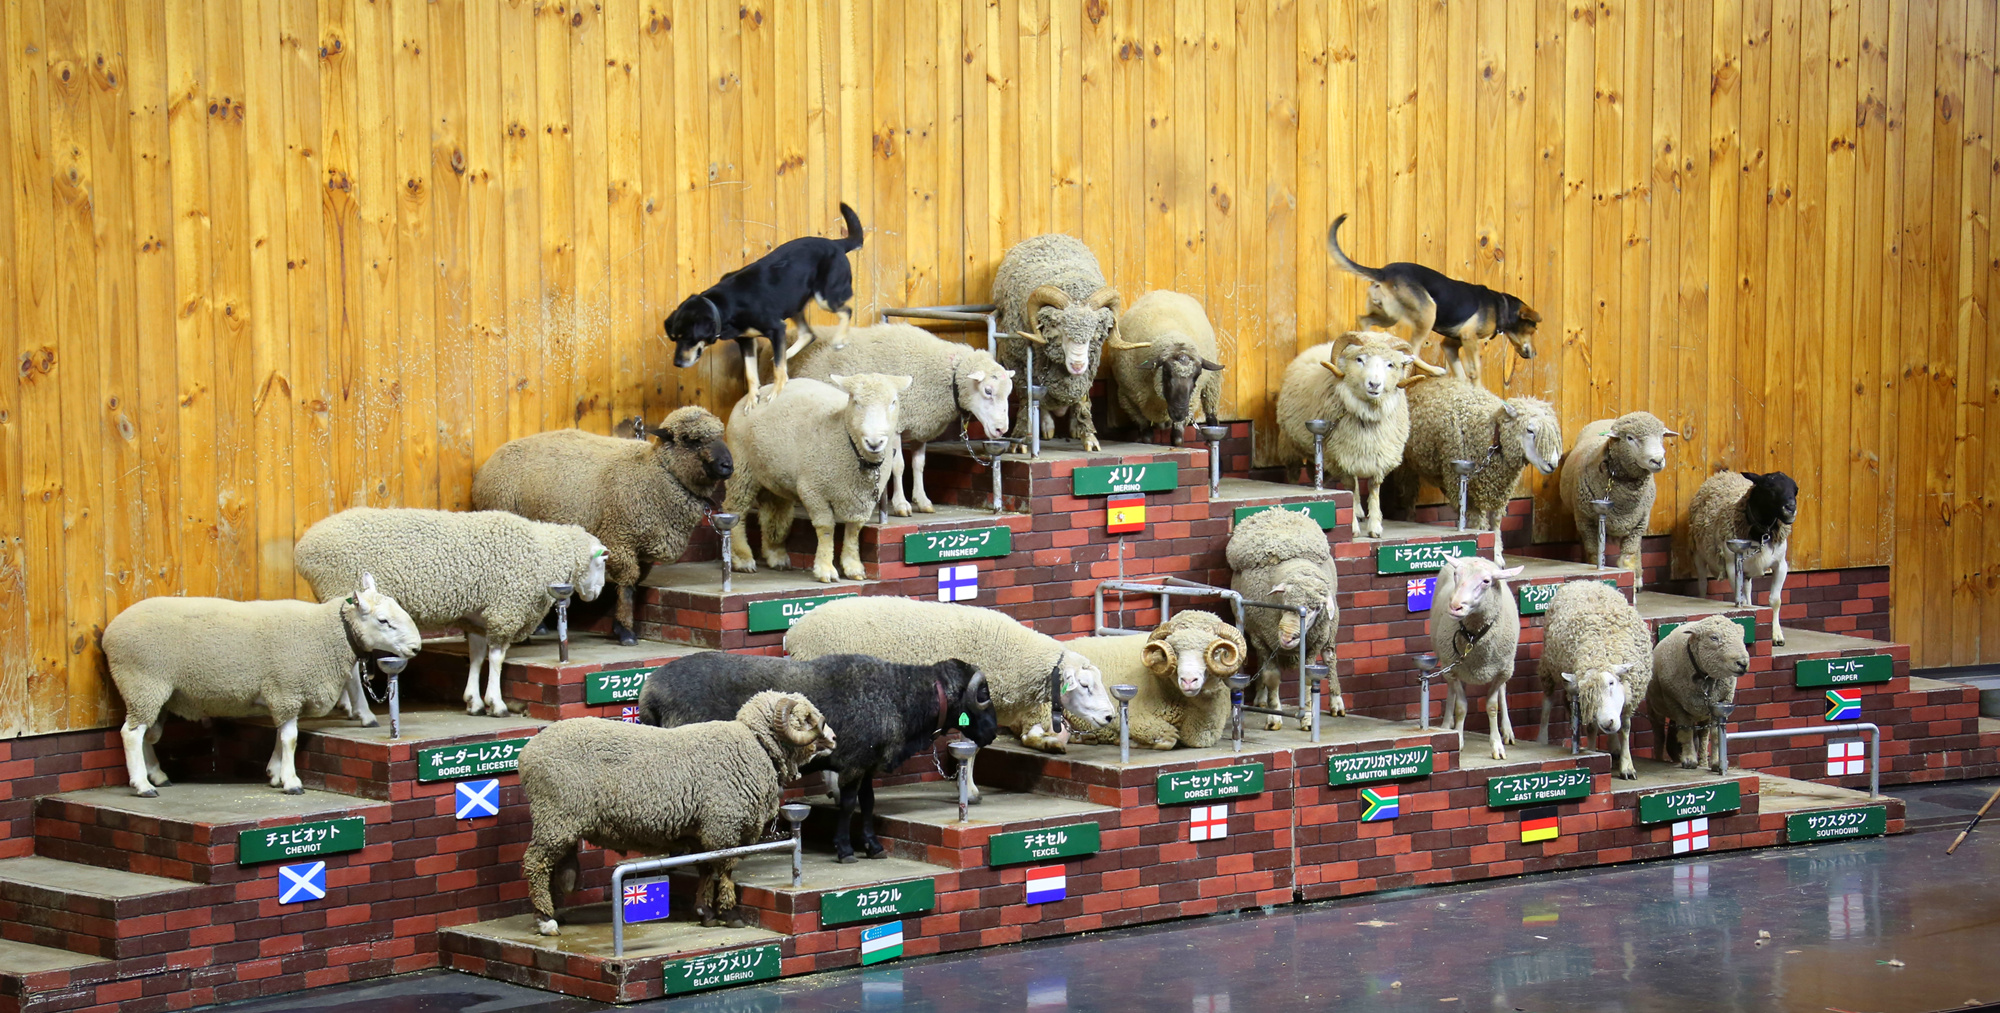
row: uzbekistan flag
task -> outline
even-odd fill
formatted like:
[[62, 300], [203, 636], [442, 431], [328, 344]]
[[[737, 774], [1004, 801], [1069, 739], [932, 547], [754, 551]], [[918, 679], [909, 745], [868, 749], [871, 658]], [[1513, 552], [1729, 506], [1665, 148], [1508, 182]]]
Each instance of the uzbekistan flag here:
[[1831, 722], [1858, 719], [1861, 715], [1860, 695], [1858, 691], [1848, 694], [1835, 690], [1827, 690], [1825, 694], [1828, 705], [1824, 720]]
[[1386, 785], [1361, 789], [1361, 799], [1365, 807], [1361, 817], [1362, 821], [1374, 821], [1391, 820], [1399, 816], [1399, 786]]
[[1705, 817], [1671, 824], [1672, 848], [1673, 854], [1681, 854], [1693, 851], [1708, 849], [1710, 845], [1709, 832], [1709, 819]]
[[623, 888], [623, 919], [628, 924], [669, 918], [669, 880], [662, 878], [654, 880], [626, 883]]
[[1106, 501], [1106, 533], [1129, 533], [1143, 531], [1145, 514], [1145, 495], [1109, 496]]
[[1065, 866], [1055, 865], [1027, 869], [1026, 892], [1026, 903], [1036, 904], [1060, 901], [1066, 898], [1066, 881]]
[[897, 920], [864, 929], [861, 939], [861, 964], [866, 965], [882, 962], [899, 957], [903, 954], [903, 921]]
[[1559, 819], [1557, 806], [1545, 806], [1528, 809], [1523, 812], [1523, 820], [1521, 824], [1521, 843], [1525, 844], [1556, 839], [1559, 835]]

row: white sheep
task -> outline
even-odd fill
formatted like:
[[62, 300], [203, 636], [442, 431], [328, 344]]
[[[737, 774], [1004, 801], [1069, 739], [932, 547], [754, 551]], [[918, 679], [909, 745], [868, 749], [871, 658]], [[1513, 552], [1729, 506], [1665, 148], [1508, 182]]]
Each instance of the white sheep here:
[[[1381, 537], [1380, 495], [1383, 478], [1401, 464], [1410, 423], [1404, 388], [1443, 370], [1417, 358], [1408, 342], [1381, 331], [1349, 331], [1333, 341], [1302, 350], [1287, 367], [1277, 399], [1277, 420], [1287, 460], [1309, 459], [1314, 441], [1306, 422], [1321, 418], [1330, 425], [1323, 442], [1327, 469], [1333, 476], [1351, 475], [1354, 492], [1352, 536]], [[1365, 505], [1361, 493], [1364, 478], [1370, 487]]]
[[1538, 740], [1547, 743], [1551, 710], [1566, 697], [1578, 717], [1586, 741], [1600, 732], [1612, 735], [1618, 778], [1636, 779], [1630, 748], [1631, 723], [1637, 707], [1645, 699], [1652, 677], [1653, 655], [1648, 626], [1620, 591], [1594, 579], [1568, 582], [1552, 599], [1545, 616], [1544, 644], [1538, 670], [1544, 696]]
[[[694, 530], [705, 520], [714, 485], [730, 476], [733, 465], [720, 420], [703, 408], [688, 406], [669, 413], [661, 427], [646, 431], [641, 418], [633, 429], [638, 441], [568, 429], [533, 434], [504, 444], [480, 467], [472, 485], [472, 503], [476, 510], [506, 510], [534, 520], [577, 525], [598, 538], [608, 551], [607, 580], [619, 587], [613, 633], [624, 646], [635, 643], [633, 597], [645, 563], [673, 564], [680, 559]], [[653, 446], [644, 442], [649, 435], [659, 441]]]
[[1744, 554], [1740, 583], [1733, 588], [1736, 604], [1747, 608], [1754, 603], [1751, 579], [1772, 573], [1769, 603], [1772, 613], [1772, 644], [1782, 646], [1787, 642], [1781, 621], [1784, 583], [1789, 572], [1788, 541], [1796, 515], [1798, 488], [1788, 474], [1719, 471], [1706, 479], [1691, 501], [1689, 529], [1694, 538], [1693, 561], [1695, 576], [1702, 581], [1732, 576], [1733, 551], [1727, 542], [1739, 539], [1749, 543]]
[[999, 725], [1015, 732], [1025, 746], [1046, 752], [1063, 753], [1070, 734], [1050, 734], [1052, 721], [1050, 675], [1057, 673], [1062, 707], [1092, 727], [1110, 721], [1114, 708], [1099, 668], [1049, 635], [1033, 631], [1002, 612], [979, 607], [878, 596], [840, 598], [817, 607], [796, 622], [784, 637], [787, 654], [808, 660], [830, 654], [859, 653], [901, 663], [932, 664], [956, 657], [986, 673]]
[[1014, 372], [1005, 369], [986, 351], [938, 337], [920, 328], [898, 322], [848, 330], [843, 343], [814, 342], [790, 362], [791, 376], [828, 380], [835, 374], [908, 374], [914, 380], [900, 400], [901, 442], [915, 444], [909, 458], [910, 493], [903, 493], [904, 454], [899, 451], [891, 465], [891, 513], [902, 516], [935, 510], [924, 486], [927, 441], [948, 437], [952, 426], [972, 417], [995, 437], [1005, 434]]
[[[575, 887], [580, 840], [612, 851], [675, 855], [755, 844], [777, 816], [785, 785], [798, 777], [799, 767], [836, 746], [835, 729], [826, 726], [820, 711], [802, 695], [766, 691], [749, 698], [733, 720], [701, 722], [668, 729], [590, 717], [562, 720], [539, 731], [519, 755], [519, 778], [530, 808], [532, 830], [521, 864], [542, 935], [558, 935], [555, 899]], [[732, 873], [735, 859], [704, 863], [694, 908], [703, 925], [742, 925]]]
[[[1085, 451], [1099, 451], [1089, 392], [1098, 371], [1102, 347], [1122, 344], [1118, 336], [1119, 294], [1105, 279], [1095, 255], [1078, 239], [1062, 234], [1046, 234], [1026, 239], [1008, 250], [997, 269], [992, 290], [1001, 332], [1000, 361], [1015, 371], [1025, 369], [1027, 346], [1035, 346], [1036, 365], [1029, 382], [1043, 386], [1041, 426], [1043, 440], [1053, 437], [1053, 417], [1070, 415], [1070, 437], [1082, 442]], [[1018, 445], [1029, 441], [1027, 402], [1023, 401], [1011, 436]]]
[[[726, 432], [737, 470], [727, 492], [726, 509], [740, 517], [756, 507], [767, 568], [782, 569], [789, 567], [788, 539], [795, 507], [803, 505], [817, 536], [813, 575], [824, 583], [843, 575], [857, 581], [867, 576], [858, 551], [861, 527], [873, 517], [888, 476], [883, 466], [896, 451], [900, 433], [899, 396], [912, 382], [911, 377], [863, 374], [855, 376], [832, 375], [829, 383], [803, 379], [759, 401], [746, 393], [732, 411]], [[732, 564], [737, 572], [755, 572], [756, 565], [747, 537], [732, 542]], [[847, 524], [836, 571], [834, 563], [836, 524]]]
[[1547, 401], [1526, 397], [1503, 399], [1474, 384], [1448, 377], [1410, 387], [1407, 396], [1411, 426], [1401, 465], [1389, 479], [1390, 492], [1397, 505], [1388, 511], [1395, 516], [1414, 504], [1420, 479], [1438, 487], [1455, 507], [1458, 493], [1458, 477], [1453, 461], [1471, 461], [1474, 467], [1467, 482], [1465, 528], [1494, 531], [1494, 562], [1505, 564], [1499, 528], [1524, 466], [1533, 466], [1543, 474], [1553, 473], [1563, 456], [1563, 440], [1559, 418]]
[[1749, 670], [1750, 656], [1739, 626], [1727, 616], [1715, 615], [1679, 626], [1654, 646], [1652, 677], [1644, 698], [1654, 725], [1657, 754], [1664, 759], [1677, 759], [1683, 769], [1692, 769], [1706, 762], [1715, 773], [1722, 773], [1721, 751], [1717, 747], [1726, 731], [1727, 720], [1733, 709], [1737, 680]]
[[[1203, 748], [1213, 746], [1227, 732], [1232, 709], [1228, 678], [1240, 670], [1246, 658], [1244, 637], [1232, 626], [1208, 612], [1190, 610], [1177, 613], [1146, 636], [1126, 635], [1083, 637], [1065, 643], [1096, 665], [1109, 682], [1136, 685], [1138, 693], [1128, 706], [1131, 719], [1131, 741], [1144, 747], [1163, 750], [1176, 747]], [[1114, 744], [1120, 740], [1115, 720], [1073, 737], [1075, 742]]]
[[[1306, 638], [1306, 658], [1321, 658], [1329, 667], [1328, 703], [1333, 716], [1346, 714], [1334, 660], [1340, 612], [1336, 603], [1337, 577], [1326, 533], [1306, 515], [1279, 507], [1250, 514], [1233, 531], [1226, 546], [1226, 560], [1232, 571], [1231, 588], [1250, 601], [1276, 602], [1310, 611], [1302, 626], [1299, 614], [1246, 606], [1243, 629], [1259, 660], [1253, 705], [1275, 710], [1281, 705], [1282, 667], [1297, 656], [1301, 634]], [[1268, 730], [1282, 728], [1282, 717], [1266, 715]]]
[[[572, 584], [579, 599], [595, 600], [606, 581], [606, 548], [580, 526], [533, 521], [504, 511], [453, 512], [421, 509], [356, 507], [314, 523], [295, 544], [295, 566], [323, 601], [340, 595], [365, 571], [373, 573], [386, 593], [396, 598], [421, 629], [463, 628], [468, 644], [468, 675], [463, 697], [469, 714], [508, 714], [501, 692], [503, 666], [510, 645], [528, 636], [554, 603], [550, 584]], [[366, 725], [373, 723], [357, 676], [348, 688], [348, 701]], [[488, 672], [484, 697], [479, 693], [482, 663]]]
[[410, 615], [364, 572], [347, 596], [317, 604], [292, 600], [238, 601], [201, 597], [153, 597], [132, 604], [107, 624], [100, 639], [112, 679], [126, 705], [126, 716], [120, 731], [130, 783], [138, 796], [154, 797], [169, 781], [155, 754], [163, 709], [187, 720], [268, 715], [277, 725], [277, 739], [266, 770], [271, 785], [293, 795], [304, 791], [294, 765], [298, 718], [322, 716], [334, 707], [359, 660], [387, 653], [407, 660], [419, 651], [422, 637]]
[[1194, 424], [1198, 405], [1204, 425], [1218, 425], [1222, 365], [1213, 328], [1198, 300], [1175, 291], [1151, 291], [1136, 301], [1120, 320], [1121, 343], [1107, 346], [1106, 355], [1120, 407], [1137, 425], [1169, 428], [1174, 446], [1183, 444], [1185, 427]]
[[[1640, 410], [1615, 419], [1596, 420], [1582, 427], [1562, 467], [1559, 481], [1562, 501], [1576, 521], [1586, 563], [1602, 561], [1606, 542], [1619, 544], [1616, 566], [1633, 572], [1636, 588], [1643, 583], [1640, 549], [1656, 494], [1654, 476], [1665, 464], [1664, 437], [1679, 436], [1651, 414]], [[1591, 502], [1608, 498], [1603, 544], [1598, 539], [1598, 508]]]
[[1468, 711], [1466, 686], [1485, 686], [1489, 734], [1493, 759], [1506, 759], [1506, 746], [1516, 741], [1507, 702], [1507, 685], [1514, 671], [1520, 632], [1518, 605], [1507, 581], [1523, 572], [1521, 567], [1502, 569], [1498, 564], [1478, 557], [1460, 557], [1447, 560], [1438, 575], [1428, 621], [1432, 642], [1447, 689], [1443, 713], [1444, 728], [1456, 732], [1461, 750]]

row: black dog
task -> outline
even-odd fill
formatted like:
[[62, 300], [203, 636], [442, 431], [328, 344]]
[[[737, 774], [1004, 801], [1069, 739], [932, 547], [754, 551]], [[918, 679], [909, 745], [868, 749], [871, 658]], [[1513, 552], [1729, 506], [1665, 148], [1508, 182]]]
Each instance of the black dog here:
[[1518, 297], [1473, 283], [1454, 280], [1433, 269], [1411, 262], [1394, 262], [1376, 270], [1354, 263], [1337, 247], [1337, 230], [1347, 217], [1344, 213], [1333, 222], [1326, 239], [1330, 255], [1341, 268], [1371, 281], [1368, 312], [1361, 318], [1361, 325], [1384, 330], [1398, 322], [1412, 327], [1411, 342], [1418, 345], [1433, 329], [1443, 337], [1442, 352], [1448, 371], [1475, 384], [1480, 375], [1479, 343], [1499, 332], [1507, 337], [1523, 360], [1533, 358], [1532, 336], [1542, 318]]
[[852, 273], [846, 255], [863, 245], [863, 226], [855, 212], [843, 202], [840, 208], [848, 233], [841, 241], [809, 236], [786, 242], [751, 264], [723, 276], [715, 285], [683, 302], [664, 322], [664, 330], [675, 345], [675, 366], [686, 368], [696, 363], [707, 345], [733, 339], [741, 351], [751, 394], [756, 396], [760, 386], [754, 337], [759, 334], [769, 338], [773, 353], [776, 390], [780, 392], [788, 379], [785, 320], [797, 322], [800, 340], [793, 354], [816, 337], [802, 314], [809, 299], [840, 315], [839, 334], [843, 336], [852, 312], [847, 306], [853, 296]]

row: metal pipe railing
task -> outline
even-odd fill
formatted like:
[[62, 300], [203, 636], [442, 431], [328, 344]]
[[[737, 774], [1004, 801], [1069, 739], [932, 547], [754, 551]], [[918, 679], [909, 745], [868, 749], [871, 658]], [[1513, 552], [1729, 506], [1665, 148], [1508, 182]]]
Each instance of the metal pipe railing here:
[[1880, 797], [1879, 784], [1879, 753], [1880, 731], [1878, 724], [1870, 722], [1854, 722], [1830, 725], [1795, 727], [1745, 731], [1726, 731], [1719, 746], [1719, 762], [1726, 773], [1728, 767], [1728, 744], [1730, 740], [1774, 738], [1853, 732], [1865, 733], [1869, 738], [1868, 772], [1870, 798]]
[[620, 863], [614, 868], [611, 886], [611, 903], [614, 956], [623, 956], [625, 927], [623, 908], [623, 887], [626, 876], [652, 872], [700, 863], [788, 849], [792, 854], [791, 886], [796, 889], [802, 882], [803, 860], [801, 825], [810, 810], [806, 804], [794, 802], [780, 806], [781, 814], [791, 825], [790, 839], [671, 857], [634, 860]]
[[958, 304], [943, 306], [894, 308], [881, 310], [882, 317], [899, 317], [976, 324], [983, 324], [987, 335], [987, 352], [997, 357], [997, 306], [993, 304]]

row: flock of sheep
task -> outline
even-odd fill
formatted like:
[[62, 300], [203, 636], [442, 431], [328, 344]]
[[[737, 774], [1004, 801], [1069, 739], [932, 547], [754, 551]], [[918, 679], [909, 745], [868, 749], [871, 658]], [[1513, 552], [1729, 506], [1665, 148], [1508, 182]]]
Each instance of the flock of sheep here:
[[[790, 383], [745, 394], [725, 423], [703, 408], [685, 406], [628, 439], [569, 430], [534, 434], [500, 447], [475, 476], [472, 512], [355, 508], [318, 522], [298, 540], [295, 563], [321, 603], [155, 597], [135, 604], [107, 625], [102, 643], [128, 712], [122, 730], [133, 790], [148, 797], [169, 781], [153, 753], [164, 711], [188, 718], [269, 714], [280, 730], [267, 771], [272, 786], [297, 794], [296, 722], [339, 706], [369, 726], [367, 666], [376, 656], [412, 657], [424, 631], [456, 627], [468, 636], [467, 713], [507, 714], [500, 676], [509, 646], [526, 638], [567, 585], [584, 601], [616, 586], [615, 636], [634, 643], [633, 592], [645, 563], [677, 560], [726, 479], [726, 509], [760, 517], [764, 565], [783, 568], [793, 512], [803, 507], [817, 535], [814, 576], [862, 578], [857, 536], [887, 490], [897, 515], [934, 510], [923, 485], [924, 444], [976, 419], [991, 433], [1006, 429], [1011, 394], [1034, 349], [1031, 382], [1043, 388], [1042, 436], [1067, 416], [1071, 438], [1099, 449], [1088, 391], [1107, 358], [1115, 401], [1142, 428], [1216, 423], [1223, 363], [1201, 304], [1176, 292], [1152, 292], [1125, 310], [1087, 246], [1054, 234], [1019, 243], [999, 265], [993, 292], [1004, 336], [997, 357], [902, 324], [877, 324], [811, 343], [792, 363]], [[1325, 533], [1302, 514], [1272, 508], [1238, 524], [1226, 548], [1236, 592], [1292, 611], [1253, 610], [1242, 631], [1203, 611], [1181, 611], [1144, 637], [1091, 637], [1061, 643], [994, 610], [879, 597], [845, 597], [810, 612], [786, 635], [787, 660], [704, 652], [653, 671], [642, 695], [642, 727], [591, 718], [561, 721], [532, 738], [519, 766], [535, 829], [524, 863], [542, 932], [557, 932], [555, 903], [573, 882], [580, 840], [623, 851], [716, 850], [755, 842], [774, 818], [784, 785], [804, 771], [833, 770], [841, 798], [835, 857], [854, 861], [849, 821], [860, 815], [862, 854], [885, 854], [872, 829], [873, 782], [954, 730], [983, 746], [1009, 728], [1026, 748], [1062, 753], [1070, 742], [1118, 741], [1109, 684], [1132, 683], [1131, 738], [1153, 749], [1213, 746], [1228, 723], [1228, 678], [1256, 663], [1256, 705], [1277, 709], [1282, 664], [1300, 653], [1332, 663], [1338, 626], [1337, 580]], [[1562, 469], [1563, 500], [1580, 517], [1604, 516], [1603, 538], [1634, 571], [1668, 431], [1645, 411], [1585, 425], [1566, 461], [1558, 419], [1545, 401], [1499, 397], [1421, 360], [1410, 342], [1382, 331], [1352, 331], [1301, 352], [1283, 376], [1277, 425], [1294, 462], [1308, 454], [1319, 428], [1330, 470], [1355, 482], [1354, 535], [1380, 536], [1384, 511], [1409, 511], [1420, 481], [1450, 489], [1466, 473], [1468, 523], [1494, 530], [1523, 468]], [[1735, 626], [1722, 618], [1690, 624], [1652, 647], [1632, 605], [1597, 581], [1569, 584], [1551, 605], [1543, 661], [1543, 737], [1552, 703], [1567, 698], [1586, 728], [1615, 735], [1620, 776], [1633, 776], [1627, 741], [1634, 709], [1644, 700], [1687, 767], [1707, 758], [1748, 659]], [[1453, 559], [1440, 575], [1430, 628], [1448, 686], [1447, 725], [1463, 733], [1466, 686], [1486, 686], [1496, 759], [1514, 737], [1504, 698], [1520, 631], [1498, 540], [1493, 559]], [[1728, 574], [1733, 553], [1776, 576], [1770, 603], [1780, 605], [1796, 488], [1782, 475], [1716, 474], [1695, 498], [1696, 561], [1702, 576]], [[729, 861], [705, 865], [697, 910], [707, 924], [739, 922]], [[732, 566], [747, 573], [758, 565], [747, 538], [734, 540]], [[1596, 524], [1582, 524], [1587, 556], [1601, 552]], [[1345, 714], [1337, 677], [1327, 697], [1332, 714]], [[1029, 437], [1025, 403], [1011, 437]]]

